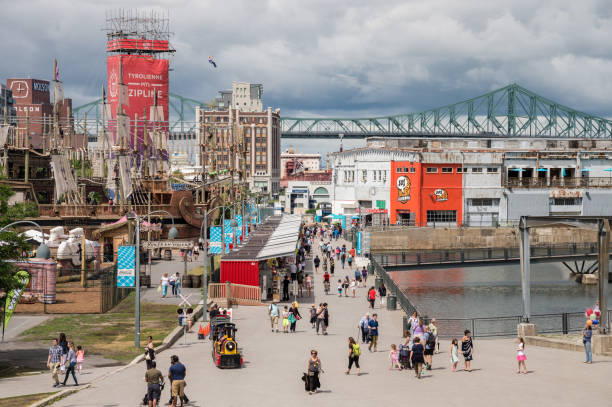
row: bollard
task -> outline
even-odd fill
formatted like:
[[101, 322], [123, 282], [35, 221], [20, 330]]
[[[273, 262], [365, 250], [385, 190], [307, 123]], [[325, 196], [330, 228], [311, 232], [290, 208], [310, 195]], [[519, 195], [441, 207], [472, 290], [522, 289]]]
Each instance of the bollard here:
[[394, 295], [388, 295], [387, 298], [387, 310], [396, 310], [397, 301], [397, 297]]

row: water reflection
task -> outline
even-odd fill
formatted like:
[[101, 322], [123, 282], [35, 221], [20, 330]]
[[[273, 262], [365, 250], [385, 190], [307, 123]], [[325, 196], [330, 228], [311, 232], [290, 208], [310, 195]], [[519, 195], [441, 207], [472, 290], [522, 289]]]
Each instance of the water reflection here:
[[[520, 279], [520, 264], [474, 266], [398, 271], [389, 274], [408, 295], [410, 300], [422, 314], [433, 317], [444, 318], [467, 318], [497, 316], [513, 316], [522, 314], [522, 303]], [[532, 264], [532, 314], [540, 314], [583, 311], [587, 307], [593, 305], [598, 294], [597, 286], [582, 285], [569, 278], [569, 272], [562, 264], [552, 263]], [[609, 291], [610, 302], [612, 302], [612, 287]]]

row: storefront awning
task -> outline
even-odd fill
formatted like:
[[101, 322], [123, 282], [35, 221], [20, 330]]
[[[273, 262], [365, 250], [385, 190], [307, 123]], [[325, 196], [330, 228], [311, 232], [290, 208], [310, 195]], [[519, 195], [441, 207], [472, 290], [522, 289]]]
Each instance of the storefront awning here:
[[300, 215], [282, 215], [280, 216], [272, 216], [252, 234], [248, 238], [245, 244], [222, 258], [222, 260], [247, 261], [251, 261], [255, 260], [259, 261], [279, 257], [284, 257], [294, 255], [299, 237], [302, 220]]

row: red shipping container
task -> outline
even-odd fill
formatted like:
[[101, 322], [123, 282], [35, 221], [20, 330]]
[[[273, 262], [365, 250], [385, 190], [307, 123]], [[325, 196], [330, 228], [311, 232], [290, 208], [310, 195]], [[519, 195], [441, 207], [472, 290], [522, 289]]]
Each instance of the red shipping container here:
[[254, 260], [221, 260], [220, 283], [224, 283], [228, 281], [234, 284], [239, 284], [255, 286], [259, 286], [259, 271], [258, 262]]

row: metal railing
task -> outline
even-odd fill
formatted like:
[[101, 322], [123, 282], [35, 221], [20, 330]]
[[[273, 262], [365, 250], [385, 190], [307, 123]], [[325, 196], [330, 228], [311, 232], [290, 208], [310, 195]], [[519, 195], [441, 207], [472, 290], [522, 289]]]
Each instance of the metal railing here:
[[[494, 316], [483, 318], [436, 318], [439, 338], [462, 338], [466, 329], [470, 330], [473, 337], [517, 336], [517, 325], [522, 322], [522, 316]], [[565, 334], [581, 331], [584, 327], [586, 319], [583, 311], [573, 313], [562, 313], [534, 315], [530, 318], [530, 322], [535, 324], [538, 333], [561, 333]], [[387, 294], [395, 296], [400, 307], [407, 315], [412, 315], [416, 311], [424, 320], [427, 325], [431, 321], [431, 317], [421, 314], [411, 302], [406, 294], [389, 275], [373, 256], [371, 260], [371, 264], [377, 276], [381, 277], [387, 289]], [[612, 310], [608, 310], [609, 320], [612, 316]]]
[[574, 188], [597, 187], [612, 187], [612, 177], [568, 177], [556, 178], [534, 177], [524, 177], [522, 178], [514, 177], [504, 179], [503, 186], [509, 188], [540, 188], [555, 187]]
[[[130, 206], [126, 205], [122, 208], [119, 204], [109, 205], [92, 205], [82, 204], [84, 205], [60, 204], [56, 205], [50, 204], [38, 204], [38, 210], [39, 216], [53, 217], [58, 215], [63, 216], [69, 216], [82, 217], [107, 215], [118, 216], [123, 216]], [[151, 211], [168, 210], [173, 214], [177, 215], [170, 205], [132, 205], [131, 209], [141, 216]], [[158, 219], [160, 216], [156, 216]]]
[[[375, 253], [370, 255], [382, 266], [412, 266], [438, 264], [465, 263], [481, 261], [507, 261], [520, 259], [520, 251], [518, 247], [509, 247], [507, 248], [474, 248], [439, 250], [424, 250], [406, 251], [398, 253]], [[593, 255], [597, 254], [597, 243], [594, 242], [567, 244], [530, 246], [530, 249], [532, 258], [550, 258], [564, 256], [572, 256]]]
[[208, 294], [209, 298], [219, 301], [227, 301], [227, 305], [233, 304], [244, 305], [261, 305], [261, 290], [259, 286], [254, 286], [229, 283], [212, 283], [208, 285]]

